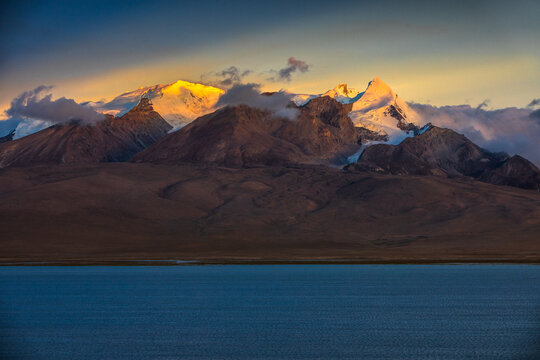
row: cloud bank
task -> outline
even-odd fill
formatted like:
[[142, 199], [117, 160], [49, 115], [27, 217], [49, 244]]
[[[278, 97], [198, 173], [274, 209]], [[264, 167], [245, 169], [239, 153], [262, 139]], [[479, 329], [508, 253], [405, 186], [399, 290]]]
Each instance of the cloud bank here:
[[15, 138], [19, 138], [55, 124], [63, 123], [75, 120], [83, 124], [93, 124], [104, 119], [104, 115], [92, 109], [91, 107], [79, 104], [72, 99], [68, 99], [64, 97], [54, 100], [53, 101], [51, 92], [52, 86], [41, 85], [32, 90], [24, 92], [12, 100], [9, 108], [4, 112], [7, 117], [6, 124], [15, 125], [16, 129]]
[[216, 106], [238, 105], [243, 104], [273, 112], [277, 116], [287, 118], [291, 120], [296, 120], [299, 111], [295, 108], [289, 107], [292, 95], [282, 91], [276, 92], [272, 94], [261, 94], [260, 91], [261, 84], [248, 83], [250, 84], [239, 84], [235, 85], [219, 98]]
[[51, 86], [47, 86], [41, 85], [33, 90], [24, 92], [17, 97], [13, 99], [8, 110], [6, 110], [6, 115], [11, 118], [22, 118], [46, 121], [54, 124], [61, 123], [73, 120], [78, 120], [85, 124], [93, 124], [103, 119], [104, 115], [96, 111], [91, 108], [77, 103], [72, 99], [68, 99], [64, 97], [52, 101]]
[[410, 105], [419, 115], [424, 122], [430, 122], [437, 126], [449, 128], [463, 134], [476, 144], [491, 151], [504, 151], [511, 155], [520, 154], [540, 167], [540, 153], [539, 149], [540, 139], [540, 121], [534, 118], [534, 113], [527, 109], [511, 108], [487, 111], [482, 109], [483, 105], [475, 108], [468, 105], [448, 106], [437, 107], [429, 105], [411, 103]]

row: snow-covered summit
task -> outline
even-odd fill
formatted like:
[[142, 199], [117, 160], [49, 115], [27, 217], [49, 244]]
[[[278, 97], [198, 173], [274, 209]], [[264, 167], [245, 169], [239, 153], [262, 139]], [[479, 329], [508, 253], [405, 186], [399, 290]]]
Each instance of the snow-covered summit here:
[[296, 94], [292, 97], [292, 101], [298, 106], [302, 106], [307, 104], [311, 100], [318, 97], [327, 96], [334, 98], [337, 101], [341, 103], [346, 104], [352, 103], [358, 100], [362, 95], [362, 94], [355, 89], [349, 88], [347, 84], [342, 83], [324, 93], [315, 95], [313, 94]]
[[320, 95], [321, 96], [329, 96], [342, 103], [347, 104], [355, 102], [362, 96], [362, 93], [358, 92], [356, 89], [350, 88], [344, 83], [343, 83], [330, 90]]
[[378, 108], [382, 106], [389, 105], [398, 97], [393, 90], [385, 83], [377, 77], [368, 83], [368, 85], [366, 89], [354, 104], [352, 109], [357, 110], [361, 109], [368, 110], [372, 108]]
[[334, 88], [324, 93], [318, 95], [298, 94], [293, 97], [293, 101], [300, 106], [307, 104], [311, 99], [321, 96], [329, 96], [342, 103], [347, 104], [353, 103], [352, 111], [349, 115], [356, 127], [363, 127], [379, 133], [388, 135], [389, 143], [398, 143], [408, 136], [412, 136], [411, 128], [418, 123], [418, 117], [405, 101], [400, 98], [387, 84], [377, 77], [369, 82], [365, 92], [360, 92], [347, 86], [347, 84], [340, 84]]
[[[413, 125], [421, 125], [415, 113], [388, 85], [378, 78], [374, 78], [368, 85], [365, 91], [361, 92], [343, 83], [321, 94], [293, 94], [292, 101], [299, 106], [303, 106], [316, 97], [328, 96], [344, 104], [352, 104], [352, 110], [349, 115], [354, 124], [388, 136], [390, 143], [398, 143], [407, 136], [412, 136]], [[175, 128], [181, 127], [201, 116], [215, 111], [218, 100], [225, 91], [216, 87], [179, 80], [169, 84], [161, 84], [145, 87], [123, 93], [110, 101], [87, 102], [81, 105], [89, 106], [100, 112], [120, 116], [126, 113], [140, 102], [140, 98], [147, 98], [151, 100], [153, 108]], [[42, 129], [52, 124], [36, 119], [28, 119], [17, 126], [15, 138], [23, 136]]]
[[407, 103], [398, 96], [388, 85], [378, 78], [374, 78], [369, 84], [362, 96], [354, 103], [352, 111], [349, 115], [355, 125], [367, 128], [367, 129], [388, 135], [390, 143], [400, 143], [405, 137], [414, 135], [411, 129], [414, 125], [419, 125], [419, 119], [417, 114], [409, 107]]
[[215, 106], [219, 98], [225, 91], [215, 87], [197, 83], [192, 83], [187, 81], [179, 80], [173, 83], [162, 85], [162, 84], [146, 87], [142, 87], [136, 90], [123, 93], [109, 102], [88, 103], [99, 111], [115, 115], [121, 115], [125, 113], [135, 106], [139, 101], [143, 97], [149, 98], [152, 102], [154, 109], [174, 127], [180, 127], [190, 122], [196, 118], [211, 112], [215, 110]]

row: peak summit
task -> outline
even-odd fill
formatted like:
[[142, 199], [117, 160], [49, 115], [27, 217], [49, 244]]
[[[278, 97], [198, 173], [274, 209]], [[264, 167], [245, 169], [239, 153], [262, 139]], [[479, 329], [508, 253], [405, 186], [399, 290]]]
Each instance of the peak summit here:
[[371, 81], [369, 82], [367, 87], [365, 91], [361, 96], [355, 103], [354, 108], [357, 109], [367, 109], [375, 107], [379, 107], [387, 105], [393, 105], [397, 98], [396, 93], [384, 82], [377, 77], [376, 77]]
[[349, 88], [346, 83], [341, 83], [338, 85], [320, 96], [328, 96], [333, 98], [339, 102], [346, 104], [351, 103], [359, 99], [362, 94], [353, 88]]
[[146, 97], [142, 97], [139, 102], [132, 110], [133, 111], [153, 111], [153, 108], [152, 103], [150, 99]]
[[175, 82], [168, 85], [163, 86], [162, 90], [162, 94], [169, 95], [181, 95], [183, 92], [188, 91], [193, 95], [197, 97], [218, 97], [224, 93], [225, 91], [221, 89], [211, 86], [198, 83], [193, 83], [183, 80], [179, 80]]
[[219, 98], [224, 92], [224, 90], [214, 87], [198, 83], [194, 83], [182, 80], [164, 85], [161, 84], [147, 87], [143, 87], [133, 91], [125, 93], [115, 98], [111, 102], [97, 105], [97, 110], [110, 113], [116, 115], [122, 115], [134, 108], [142, 109], [140, 101], [145, 98], [149, 99], [151, 103], [142, 105], [150, 106], [170, 123], [176, 127], [183, 126], [198, 117], [213, 111]]
[[388, 95], [392, 97], [396, 97], [394, 92], [387, 84], [377, 77], [376, 76], [373, 80], [368, 83], [368, 87], [366, 88], [365, 95], [380, 96], [384, 96]]

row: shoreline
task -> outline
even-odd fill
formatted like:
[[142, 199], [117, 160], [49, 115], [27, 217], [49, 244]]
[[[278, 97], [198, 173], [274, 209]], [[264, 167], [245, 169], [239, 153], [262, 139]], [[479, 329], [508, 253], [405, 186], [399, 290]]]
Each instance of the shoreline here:
[[16, 261], [0, 261], [0, 267], [15, 266], [193, 266], [216, 265], [445, 265], [487, 264], [496, 265], [512, 264], [533, 265], [540, 265], [540, 259], [503, 259], [499, 258], [483, 259], [477, 259], [450, 258], [446, 259], [395, 259], [391, 260], [379, 259], [372, 260], [364, 259], [195, 259], [191, 260], [169, 259], [149, 259], [135, 260], [131, 259], [121, 260], [100, 260], [96, 259], [78, 260], [61, 260], [39, 261], [26, 260]]

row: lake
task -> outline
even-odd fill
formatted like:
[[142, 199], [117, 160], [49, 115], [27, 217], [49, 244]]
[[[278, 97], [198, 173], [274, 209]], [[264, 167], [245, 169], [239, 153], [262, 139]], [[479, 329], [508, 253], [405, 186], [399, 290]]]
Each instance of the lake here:
[[527, 265], [216, 265], [212, 266], [28, 266], [0, 267], [0, 354], [2, 359], [164, 359], [489, 359], [531, 359], [540, 354], [540, 266]]

